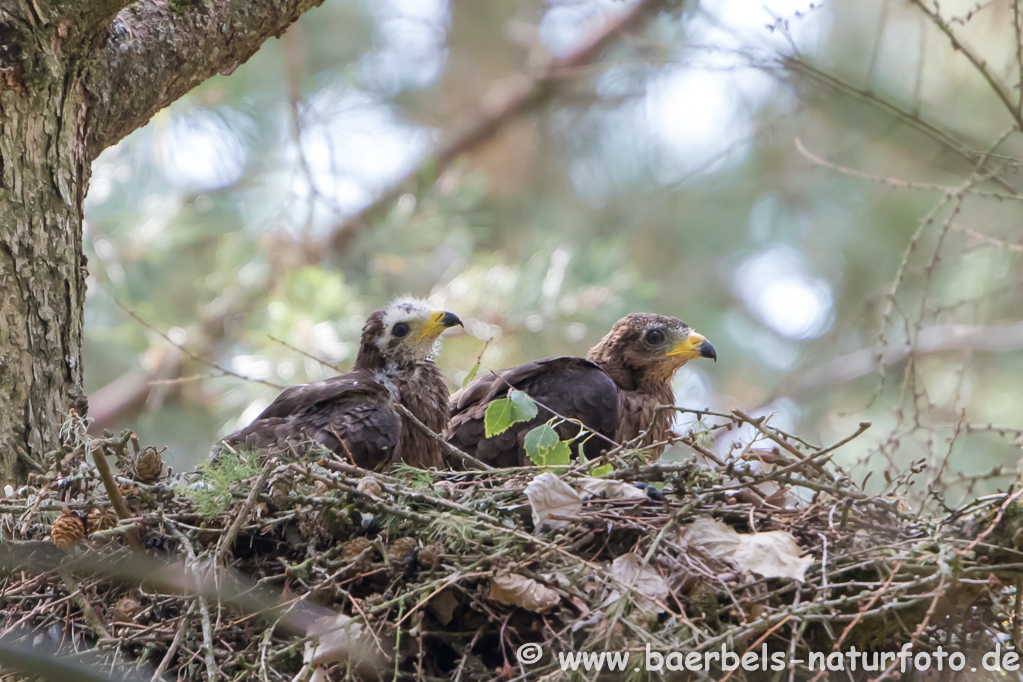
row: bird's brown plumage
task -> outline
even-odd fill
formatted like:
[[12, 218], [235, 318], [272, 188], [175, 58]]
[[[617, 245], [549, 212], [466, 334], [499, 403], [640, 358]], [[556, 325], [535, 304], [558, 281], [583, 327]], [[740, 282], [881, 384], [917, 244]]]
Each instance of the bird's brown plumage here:
[[430, 429], [439, 433], [445, 428], [448, 412], [448, 391], [442, 375], [432, 360], [436, 339], [443, 330], [460, 322], [454, 314], [432, 310], [416, 300], [400, 300], [371, 315], [363, 329], [359, 351], [352, 371], [326, 380], [288, 388], [248, 426], [225, 438], [224, 443], [236, 449], [301, 452], [314, 443], [327, 448], [342, 460], [373, 470], [381, 470], [398, 461], [421, 467], [441, 466], [441, 445], [413, 424], [405, 424], [394, 408], [396, 403], [403, 405]]
[[[454, 394], [451, 400], [452, 417], [446, 432], [447, 441], [495, 468], [517, 466], [527, 463], [523, 453], [523, 441], [529, 430], [551, 419], [555, 413], [578, 420], [597, 434], [586, 440], [584, 448], [587, 457], [595, 457], [610, 445], [618, 424], [617, 386], [596, 364], [582, 358], [560, 357], [540, 360], [482, 377]], [[491, 438], [485, 438], [484, 418], [487, 407], [493, 400], [505, 397], [512, 387], [525, 392], [541, 405], [534, 419], [514, 425], [506, 431]], [[570, 439], [579, 433], [578, 425], [572, 422], [562, 422], [556, 428], [561, 439]]]
[[[620, 443], [632, 442], [646, 432], [639, 445], [663, 442], [667, 436], [674, 418], [672, 411], [655, 411], [659, 405], [674, 405], [674, 394], [671, 383], [677, 371], [690, 360], [699, 357], [710, 357], [716, 359], [716, 351], [704, 337], [676, 318], [649, 313], [633, 313], [619, 320], [604, 338], [589, 350], [587, 358], [600, 366], [614, 381], [618, 388], [619, 417], [615, 440]], [[659, 333], [665, 338], [661, 343], [650, 342], [651, 333]], [[651, 456], [657, 458], [663, 451], [663, 445], [651, 450]]]
[[[717, 357], [713, 346], [677, 318], [647, 313], [634, 313], [619, 320], [605, 337], [589, 350], [586, 358], [561, 357], [537, 361], [489, 375], [475, 381], [452, 396], [452, 415], [445, 435], [449, 442], [491, 466], [516, 466], [528, 463], [522, 445], [526, 432], [553, 417], [546, 407], [563, 417], [579, 420], [595, 433], [585, 442], [584, 451], [591, 458], [615, 443], [635, 441], [643, 434], [637, 445], [647, 445], [665, 440], [673, 418], [671, 411], [656, 412], [656, 406], [674, 404], [671, 381], [678, 369], [694, 357]], [[514, 425], [502, 434], [489, 439], [484, 437], [484, 415], [489, 402], [506, 396], [513, 387], [530, 395], [540, 405], [538, 416], [530, 421]], [[564, 421], [558, 428], [562, 440], [578, 433], [578, 425]], [[650, 454], [656, 458], [664, 449], [658, 445]]]

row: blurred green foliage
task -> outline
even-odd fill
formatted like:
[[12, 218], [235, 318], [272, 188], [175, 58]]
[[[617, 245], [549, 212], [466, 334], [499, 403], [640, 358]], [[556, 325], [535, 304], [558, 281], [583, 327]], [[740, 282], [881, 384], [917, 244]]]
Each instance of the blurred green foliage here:
[[[879, 1], [690, 2], [659, 15], [644, 31], [618, 40], [599, 63], [571, 75], [551, 102], [510, 125], [437, 177], [427, 162], [415, 183], [349, 239], [332, 239], [339, 226], [426, 158], [432, 142], [458, 131], [481, 103], [499, 100], [509, 79], [543, 63], [543, 54], [563, 55], [624, 5], [610, 0], [499, 1], [448, 5], [444, 0], [328, 1], [230, 75], [213, 78], [96, 161], [87, 206], [86, 244], [91, 266], [87, 312], [86, 381], [99, 427], [131, 425], [152, 440], [170, 444], [169, 458], [186, 468], [203, 459], [211, 441], [256, 415], [277, 389], [227, 376], [184, 357], [120, 309], [115, 298], [194, 354], [240, 374], [280, 386], [319, 379], [351, 365], [365, 316], [399, 293], [426, 296], [465, 319], [467, 333], [450, 333], [438, 361], [455, 389], [490, 338], [481, 372], [555, 354], [583, 354], [622, 314], [643, 309], [679, 316], [714, 342], [720, 363], [693, 362], [676, 379], [679, 405], [772, 414], [779, 425], [820, 443], [834, 441], [868, 419], [875, 427], [839, 455], [838, 462], [868, 471], [927, 457], [935, 469], [980, 474], [1004, 464], [1005, 474], [983, 484], [1004, 486], [1015, 474], [1023, 397], [1023, 337], [988, 349], [986, 327], [1008, 328], [1023, 318], [1020, 204], [974, 193], [1011, 194], [1018, 183], [1019, 133], [1004, 139], [960, 201], [940, 190], [908, 188], [903, 179], [960, 189], [1012, 119], [975, 68], [911, 5]], [[942, 3], [942, 12], [1016, 93], [1023, 65], [1017, 65], [1011, 3], [998, 1], [966, 16], [970, 3]], [[799, 151], [796, 140], [818, 158], [877, 177], [861, 177], [818, 162]], [[893, 360], [881, 375], [874, 360], [882, 337]], [[976, 332], [974, 345], [955, 342], [967, 325]], [[965, 431], [994, 422], [1009, 431]], [[910, 363], [898, 352], [923, 344]]]

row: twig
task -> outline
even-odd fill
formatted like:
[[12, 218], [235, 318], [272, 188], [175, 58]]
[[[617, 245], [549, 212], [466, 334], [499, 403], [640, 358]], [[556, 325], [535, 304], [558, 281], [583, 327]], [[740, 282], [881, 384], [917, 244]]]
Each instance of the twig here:
[[846, 167], [830, 162], [811, 152], [805, 147], [801, 139], [797, 137], [794, 141], [797, 151], [813, 163], [842, 174], [905, 189], [910, 189], [941, 192], [949, 196], [958, 192], [971, 195], [1011, 201], [1023, 201], [1023, 196], [973, 189], [963, 190], [954, 186], [920, 182], [879, 175]]
[[214, 682], [219, 679], [219, 674], [213, 650], [213, 643], [211, 619], [207, 602], [205, 596], [198, 596], [197, 601], [199, 606], [204, 644], [205, 656], [205, 661], [208, 682]]
[[395, 404], [394, 407], [396, 411], [425, 433], [432, 439], [439, 443], [444, 451], [454, 456], [462, 461], [475, 467], [487, 471], [492, 471], [495, 469], [451, 444], [446, 441], [441, 435], [434, 432], [422, 422], [404, 406], [400, 404]]
[[775, 479], [775, 477], [784, 475], [798, 468], [802, 468], [805, 464], [810, 463], [821, 465], [829, 459], [827, 456], [864, 433], [871, 426], [871, 422], [862, 422], [854, 433], [829, 447], [820, 450], [803, 460], [798, 461], [770, 472], [766, 477], [759, 479], [763, 482]]
[[274, 465], [269, 460], [253, 484], [248, 496], [230, 525], [226, 533], [221, 537], [213, 557], [214, 564], [218, 564], [226, 551], [231, 547], [240, 529], [244, 524], [257, 501], [265, 483], [275, 469]]
[[[86, 435], [87, 442], [86, 446], [90, 453], [111, 502], [113, 508], [119, 519], [124, 520], [130, 518], [130, 514], [125, 504], [106, 460], [106, 451], [102, 446], [96, 447], [92, 439]], [[143, 552], [137, 530], [133, 529], [124, 533], [125, 539], [135, 552]], [[126, 430], [125, 434], [122, 434], [123, 441], [122, 446], [127, 443], [131, 436], [131, 432]]]
[[336, 372], [342, 372], [340, 366], [329, 362], [315, 355], [296, 347], [289, 343], [270, 334], [266, 336], [271, 340], [318, 363]]
[[460, 661], [452, 682], [460, 682], [465, 665], [467, 659], [480, 637], [485, 632], [485, 627], [481, 626], [476, 632], [469, 644], [465, 649]]
[[1010, 495], [1008, 495], [993, 519], [987, 527], [974, 539], [970, 543], [965, 549], [957, 550], [957, 554], [961, 555], [966, 554], [973, 550], [976, 545], [985, 540], [998, 525], [1001, 521], [1008, 507], [1023, 494], [1023, 486], [1020, 489]]
[[1014, 120], [1017, 128], [1023, 130], [1023, 117], [1020, 110], [1012, 101], [1008, 92], [989, 69], [985, 60], [981, 59], [970, 47], [965, 44], [956, 36], [951, 27], [940, 15], [936, 10], [932, 10], [920, 0], [910, 0], [911, 4], [916, 5], [949, 39], [954, 50], [962, 53], [987, 82], [996, 95], [1002, 102]]
[[[201, 594], [196, 594], [196, 600], [200, 613], [205, 654], [204, 659], [207, 672], [207, 682], [215, 682], [220, 678], [213, 649], [213, 640], [211, 619], [206, 597]], [[197, 566], [197, 559], [190, 540], [173, 524], [169, 524], [168, 527], [181, 543], [188, 556], [188, 570], [195, 575]]]
[[163, 657], [150, 682], [157, 682], [162, 676], [167, 669], [182, 641], [189, 624], [190, 618], [196, 606], [196, 602], [192, 602], [183, 617], [169, 646], [167, 651]]
[[70, 595], [74, 600], [82, 612], [87, 623], [97, 636], [101, 638], [108, 638], [111, 636], [100, 619], [93, 606], [85, 596], [83, 591], [80, 585], [66, 566], [61, 566], [58, 570], [58, 572], [70, 591]]
[[[953, 134], [925, 120], [916, 113], [899, 108], [896, 104], [879, 96], [872, 91], [860, 88], [822, 70], [800, 58], [786, 58], [781, 61], [779, 69], [784, 70], [787, 75], [801, 75], [824, 84], [850, 96], [857, 98], [904, 122], [937, 141], [944, 147], [970, 162], [975, 162], [984, 158], [984, 153], [973, 148]], [[1021, 195], [1013, 187], [994, 174], [990, 179], [1015, 197]]]
[[812, 466], [820, 475], [832, 482], [835, 478], [818, 462], [814, 461], [812, 457], [808, 457], [797, 448], [784, 439], [773, 429], [767, 427], [764, 423], [766, 418], [762, 417], [755, 419], [738, 409], [733, 409], [733, 413], [741, 420], [751, 425], [768, 438], [796, 457], [799, 464]]
[[41, 473], [46, 473], [46, 469], [19, 446], [14, 448], [18, 459], [27, 467]]
[[225, 375], [232, 376], [242, 380], [261, 384], [278, 389], [283, 389], [283, 386], [264, 380], [245, 376], [224, 367], [214, 362], [201, 357], [190, 351], [182, 345], [174, 341], [166, 334], [152, 325], [142, 318], [134, 311], [120, 301], [117, 297], [110, 294], [116, 304], [131, 317], [147, 329], [158, 335], [194, 361], [221, 372]]

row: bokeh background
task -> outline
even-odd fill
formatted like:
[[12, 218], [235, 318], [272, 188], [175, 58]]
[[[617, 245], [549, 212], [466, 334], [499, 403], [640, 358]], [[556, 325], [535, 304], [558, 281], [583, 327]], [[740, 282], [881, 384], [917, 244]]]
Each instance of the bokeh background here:
[[[841, 451], [837, 462], [879, 486], [915, 461], [928, 468], [935, 497], [955, 500], [1017, 481], [1023, 420], [1023, 221], [1020, 135], [1004, 133], [1020, 120], [1019, 12], [1013, 1], [943, 2], [938, 20], [916, 4], [892, 0], [712, 0], [671, 3], [637, 29], [616, 34], [598, 58], [561, 73], [550, 94], [443, 168], [436, 167], [431, 152], [519, 93], [523, 82], [564, 58], [633, 5], [612, 0], [328, 0], [235, 71], [210, 80], [95, 161], [86, 208], [86, 243], [91, 273], [86, 310], [86, 382], [95, 429], [135, 427], [146, 443], [166, 444], [175, 468], [190, 468], [204, 458], [212, 441], [251, 419], [286, 385], [320, 379], [351, 366], [364, 317], [399, 294], [415, 294], [462, 316], [467, 331], [450, 333], [438, 361], [455, 389], [483, 351], [483, 371], [553, 354], [583, 354], [622, 314], [643, 309], [679, 316], [713, 341], [720, 362], [694, 361], [676, 377], [678, 405], [751, 411], [817, 445], [835, 442], [868, 420], [872, 429]], [[946, 28], [968, 48], [954, 51]]]

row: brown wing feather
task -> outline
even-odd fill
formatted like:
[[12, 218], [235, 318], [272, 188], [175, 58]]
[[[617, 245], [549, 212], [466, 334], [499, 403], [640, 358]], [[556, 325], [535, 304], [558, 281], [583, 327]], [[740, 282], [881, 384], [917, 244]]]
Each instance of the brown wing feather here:
[[314, 408], [318, 405], [340, 400], [346, 402], [362, 400], [387, 403], [387, 391], [374, 380], [371, 373], [362, 371], [354, 371], [320, 381], [287, 387], [255, 420], [277, 417], [283, 417]]
[[401, 430], [401, 420], [390, 406], [390, 397], [386, 389], [375, 382], [369, 373], [356, 371], [318, 382], [288, 388], [248, 426], [225, 438], [225, 442], [233, 446], [268, 451], [293, 449], [300, 452], [313, 443], [318, 443], [342, 458], [362, 467], [379, 470], [398, 459]]
[[[528, 463], [522, 446], [526, 432], [552, 418], [551, 412], [541, 407], [533, 420], [515, 425], [503, 433], [489, 439], [485, 438], [484, 417], [487, 406], [495, 399], [505, 397], [511, 387], [521, 390], [560, 415], [579, 420], [588, 427], [607, 438], [614, 438], [618, 421], [618, 390], [616, 385], [597, 365], [582, 358], [561, 357], [535, 361], [480, 378], [452, 396], [452, 412], [446, 435], [449, 442], [490, 465], [499, 467], [518, 466]], [[609, 447], [608, 440], [592, 435], [586, 442], [584, 451], [588, 457], [594, 457]], [[560, 437], [566, 439], [575, 436], [580, 429], [575, 423], [566, 422], [557, 427]]]

